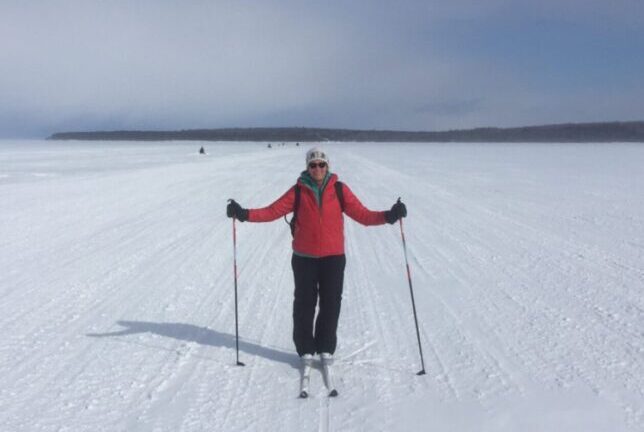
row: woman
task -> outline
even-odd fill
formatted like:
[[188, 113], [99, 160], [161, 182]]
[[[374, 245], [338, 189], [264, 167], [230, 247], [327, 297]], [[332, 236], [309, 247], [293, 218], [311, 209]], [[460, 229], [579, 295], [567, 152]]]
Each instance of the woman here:
[[[392, 224], [406, 215], [406, 206], [398, 201], [389, 211], [372, 211], [364, 207], [348, 186], [338, 181], [338, 176], [329, 171], [329, 159], [325, 152], [316, 147], [306, 153], [306, 170], [302, 172], [296, 184], [268, 207], [256, 209], [245, 209], [233, 200], [227, 205], [227, 217], [234, 217], [240, 221], [261, 222], [273, 221], [293, 211], [297, 204], [294, 224], [292, 266], [295, 283], [293, 310], [293, 338], [298, 355], [304, 359], [305, 363], [310, 361], [315, 353], [320, 353], [323, 362], [331, 363], [337, 344], [336, 336], [341, 304], [345, 264], [343, 224], [343, 211], [351, 218], [364, 225]], [[314, 326], [315, 309], [319, 298], [319, 312]]]

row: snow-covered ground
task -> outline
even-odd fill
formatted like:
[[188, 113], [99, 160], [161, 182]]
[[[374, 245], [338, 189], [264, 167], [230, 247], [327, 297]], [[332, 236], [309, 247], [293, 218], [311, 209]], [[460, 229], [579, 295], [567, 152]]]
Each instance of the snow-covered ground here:
[[[388, 209], [400, 195], [410, 211], [404, 225], [418, 311], [427, 376], [415, 376], [420, 365], [399, 226], [364, 227], [346, 219], [347, 268], [335, 374], [341, 397], [327, 399], [319, 371], [312, 375], [311, 399], [298, 400], [298, 361], [291, 343], [292, 274], [290, 268], [290, 232], [282, 220], [267, 224], [237, 223], [241, 359], [247, 367], [235, 367], [232, 222], [224, 216], [228, 197], [248, 207], [265, 206], [291, 186], [302, 168], [307, 146], [217, 143], [78, 143], [34, 141], [0, 141], [0, 431], [642, 431], [644, 425], [644, 145], [415, 144], [327, 144], [333, 169], [371, 209]], [[210, 155], [197, 154], [203, 144]]]

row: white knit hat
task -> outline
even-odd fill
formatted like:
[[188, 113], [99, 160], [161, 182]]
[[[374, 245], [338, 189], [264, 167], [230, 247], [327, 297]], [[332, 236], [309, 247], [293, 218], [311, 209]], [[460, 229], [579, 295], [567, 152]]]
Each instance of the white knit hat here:
[[329, 165], [329, 160], [325, 152], [319, 148], [316, 147], [309, 149], [306, 155], [306, 165], [308, 168], [308, 164], [313, 161], [321, 161], [325, 162]]

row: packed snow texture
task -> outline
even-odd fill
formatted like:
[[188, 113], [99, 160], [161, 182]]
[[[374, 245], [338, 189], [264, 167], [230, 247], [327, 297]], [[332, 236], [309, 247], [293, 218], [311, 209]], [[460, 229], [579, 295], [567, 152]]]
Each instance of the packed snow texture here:
[[[232, 221], [224, 216], [227, 198], [234, 198], [245, 207], [265, 207], [288, 189], [303, 169], [306, 145], [275, 145], [269, 150], [265, 143], [129, 143], [0, 141], [0, 431], [23, 431], [642, 431], [644, 426], [644, 146], [619, 144], [397, 144], [329, 143], [324, 146], [331, 158], [331, 167], [370, 209], [386, 210], [401, 196], [410, 212], [404, 224], [427, 375], [419, 377], [420, 364], [399, 225], [364, 227], [345, 217], [347, 263], [335, 374], [339, 398], [327, 399], [318, 364], [312, 374], [309, 400], [299, 400], [298, 361], [291, 340], [292, 273], [290, 267], [290, 231], [282, 219], [268, 224], [237, 223], [239, 280], [240, 356], [246, 367], [235, 366], [235, 336]], [[197, 154], [202, 144], [209, 155]]]

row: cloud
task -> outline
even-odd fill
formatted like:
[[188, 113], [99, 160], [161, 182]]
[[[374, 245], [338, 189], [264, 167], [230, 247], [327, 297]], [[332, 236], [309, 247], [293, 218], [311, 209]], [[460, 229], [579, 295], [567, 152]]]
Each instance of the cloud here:
[[[136, 128], [163, 129], [236, 126], [311, 126], [423, 130], [544, 121], [555, 113], [564, 121], [629, 114], [644, 116], [643, 108], [633, 107], [628, 95], [644, 96], [637, 73], [643, 62], [620, 54], [644, 47], [640, 21], [643, 14], [634, 1], [616, 1], [609, 7], [598, 1], [582, 2], [573, 0], [526, 2], [456, 0], [452, 2], [426, 1], [337, 1], [333, 2], [271, 1], [190, 1], [153, 0], [96, 2], [77, 1], [25, 2], [5, 0], [0, 8], [0, 135], [51, 132], [63, 129]], [[588, 106], [588, 88], [596, 88], [596, 98], [613, 98], [612, 104]], [[613, 79], [623, 84], [604, 89], [597, 83]], [[584, 47], [586, 35], [604, 45]], [[592, 50], [598, 50], [611, 64], [600, 63]], [[619, 30], [604, 23], [620, 23]], [[553, 111], [554, 102], [563, 108]]]
[[480, 99], [456, 100], [452, 99], [440, 101], [435, 101], [416, 108], [417, 113], [427, 113], [442, 116], [465, 115], [479, 110], [483, 104], [483, 100], [479, 98]]

